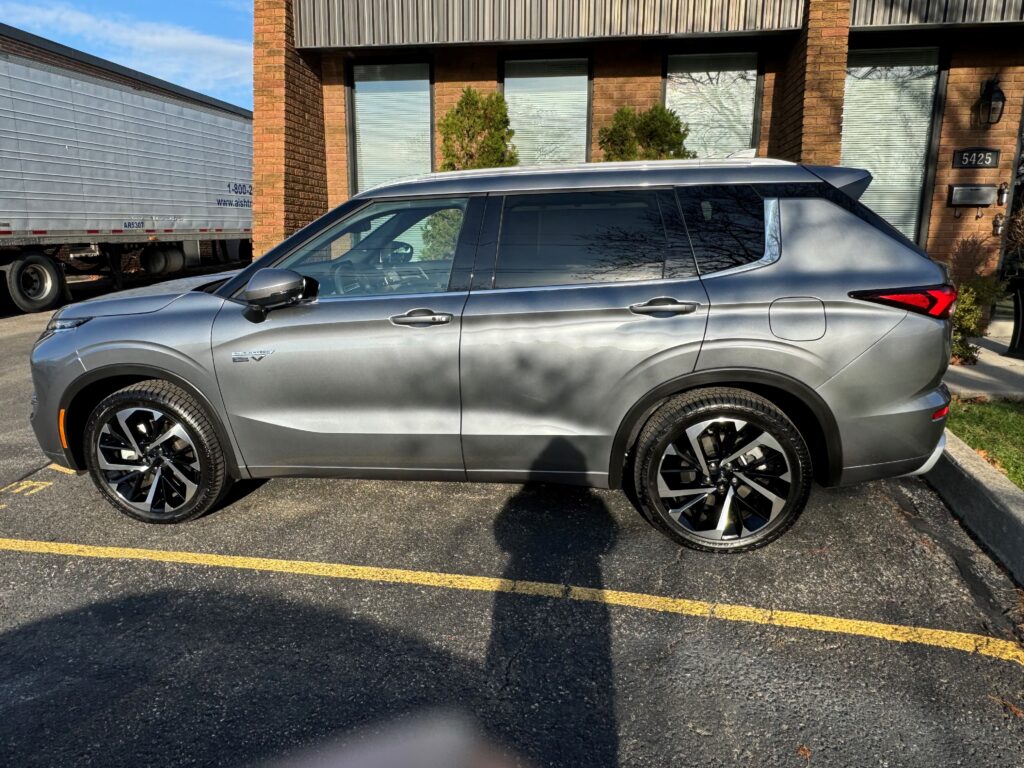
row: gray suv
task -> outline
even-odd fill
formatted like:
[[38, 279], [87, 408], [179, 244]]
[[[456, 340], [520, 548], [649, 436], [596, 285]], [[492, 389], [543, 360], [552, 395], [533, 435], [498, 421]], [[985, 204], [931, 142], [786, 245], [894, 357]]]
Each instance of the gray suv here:
[[680, 543], [704, 550], [739, 551], [772, 541], [792, 524], [806, 502], [812, 480], [831, 486], [926, 471], [941, 454], [949, 396], [941, 381], [950, 356], [950, 315], [955, 298], [943, 268], [856, 199], [871, 180], [866, 171], [747, 160], [520, 168], [433, 175], [365, 191], [298, 232], [240, 273], [186, 279], [72, 305], [56, 314], [31, 354], [35, 393], [32, 420], [40, 445], [55, 462], [89, 471], [99, 491], [119, 510], [139, 520], [166, 524], [195, 518], [214, 508], [234, 479], [305, 476], [508, 482], [545, 481], [625, 489], [647, 520]]

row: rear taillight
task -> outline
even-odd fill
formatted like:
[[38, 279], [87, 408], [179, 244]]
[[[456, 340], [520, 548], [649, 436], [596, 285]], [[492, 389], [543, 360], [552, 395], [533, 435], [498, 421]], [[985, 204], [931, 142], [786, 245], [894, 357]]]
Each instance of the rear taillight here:
[[957, 296], [956, 289], [950, 285], [941, 285], [916, 288], [906, 288], [869, 291], [858, 291], [848, 294], [853, 298], [887, 305], [941, 319], [948, 319], [953, 311]]

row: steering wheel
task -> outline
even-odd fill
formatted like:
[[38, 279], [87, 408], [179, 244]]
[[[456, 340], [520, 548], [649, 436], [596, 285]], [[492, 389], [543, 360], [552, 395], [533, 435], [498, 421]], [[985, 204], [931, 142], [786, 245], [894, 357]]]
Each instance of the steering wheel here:
[[347, 295], [368, 293], [368, 287], [356, 268], [355, 264], [348, 260], [342, 260], [332, 268], [332, 277], [336, 295], [341, 296]]

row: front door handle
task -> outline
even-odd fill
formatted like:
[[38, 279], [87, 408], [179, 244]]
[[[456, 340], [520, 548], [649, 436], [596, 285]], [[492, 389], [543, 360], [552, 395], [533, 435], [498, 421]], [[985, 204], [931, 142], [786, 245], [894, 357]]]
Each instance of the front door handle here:
[[429, 309], [422, 308], [411, 310], [404, 314], [393, 316], [389, 318], [392, 323], [396, 325], [407, 326], [422, 326], [447, 324], [452, 320], [453, 315], [449, 313], [439, 313]]
[[658, 297], [643, 303], [634, 304], [629, 306], [629, 310], [635, 314], [651, 316], [658, 315], [681, 315], [694, 313], [700, 305], [693, 302], [682, 302], [670, 297]]

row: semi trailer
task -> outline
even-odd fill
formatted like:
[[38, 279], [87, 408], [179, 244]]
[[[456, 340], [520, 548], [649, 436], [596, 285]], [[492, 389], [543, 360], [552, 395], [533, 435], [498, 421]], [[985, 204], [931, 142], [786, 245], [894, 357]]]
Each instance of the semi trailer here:
[[0, 23], [0, 280], [17, 309], [28, 312], [50, 309], [68, 298], [68, 278], [78, 275], [106, 275], [119, 287], [129, 269], [155, 278], [251, 260], [252, 182], [252, 113]]

